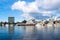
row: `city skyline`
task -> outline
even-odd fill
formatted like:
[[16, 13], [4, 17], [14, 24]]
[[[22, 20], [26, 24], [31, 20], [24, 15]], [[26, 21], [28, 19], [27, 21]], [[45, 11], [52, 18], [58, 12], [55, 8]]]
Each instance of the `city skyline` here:
[[0, 21], [7, 21], [8, 17], [11, 17], [9, 16], [14, 17], [15, 17], [15, 21], [19, 21], [28, 20], [32, 18], [35, 19], [42, 19], [49, 18], [51, 16], [55, 16], [60, 17], [59, 14], [60, 16], [60, 7], [59, 3], [60, 5], [60, 0], [47, 0], [49, 1], [45, 0], [0, 0]]

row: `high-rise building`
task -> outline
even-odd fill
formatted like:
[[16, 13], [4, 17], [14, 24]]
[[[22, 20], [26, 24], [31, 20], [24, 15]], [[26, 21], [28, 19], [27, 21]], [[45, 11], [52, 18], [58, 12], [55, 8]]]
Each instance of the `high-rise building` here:
[[14, 17], [8, 17], [8, 22], [10, 23], [14, 23]]

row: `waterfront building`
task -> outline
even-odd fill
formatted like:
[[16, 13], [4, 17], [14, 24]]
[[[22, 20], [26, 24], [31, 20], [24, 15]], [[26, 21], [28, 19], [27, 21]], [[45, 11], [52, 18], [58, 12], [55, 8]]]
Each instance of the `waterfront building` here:
[[8, 22], [10, 23], [14, 23], [14, 17], [8, 17]]
[[26, 24], [35, 24], [35, 20], [33, 19], [31, 19], [27, 21]]
[[50, 18], [49, 21], [48, 25], [47, 23], [47, 28], [54, 28], [54, 22], [53, 24], [54, 19], [52, 18]]
[[8, 17], [8, 25], [10, 26], [14, 26], [14, 17]]

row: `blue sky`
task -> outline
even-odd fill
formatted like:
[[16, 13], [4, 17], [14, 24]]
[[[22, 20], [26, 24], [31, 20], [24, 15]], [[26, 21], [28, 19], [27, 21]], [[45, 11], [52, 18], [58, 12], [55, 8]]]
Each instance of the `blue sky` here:
[[[8, 17], [10, 16], [14, 16], [15, 17], [15, 21], [19, 21], [23, 20], [20, 16], [22, 13], [22, 11], [18, 10], [12, 10], [11, 8], [12, 4], [20, 0], [0, 0], [0, 21], [8, 21]], [[26, 0], [22, 0], [28, 2], [32, 2], [34, 0], [28, 0], [30, 1]]]
[[10, 0], [0, 0], [0, 21], [8, 21], [8, 17], [11, 16], [17, 17], [15, 18], [17, 22], [19, 18], [19, 17], [22, 12], [18, 10], [13, 10], [11, 9], [11, 5], [15, 2], [19, 0], [12, 0], [14, 1]]
[[49, 18], [51, 16], [58, 16], [59, 18], [60, 13], [59, 9], [60, 11], [60, 4], [59, 6], [60, 2], [59, 0], [58, 1], [56, 0], [52, 0], [54, 1], [50, 0], [46, 1], [48, 0], [0, 0], [0, 21], [8, 21], [8, 17], [10, 16], [14, 16], [15, 17], [15, 21], [21, 21], [25, 19], [28, 20], [32, 18], [33, 19], [40, 19]]

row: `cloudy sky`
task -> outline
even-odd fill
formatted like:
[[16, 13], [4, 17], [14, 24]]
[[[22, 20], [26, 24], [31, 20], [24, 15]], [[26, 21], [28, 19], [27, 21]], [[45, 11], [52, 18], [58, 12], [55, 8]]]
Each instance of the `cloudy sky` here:
[[25, 19], [25, 20], [34, 19], [38, 19], [36, 20], [40, 19], [44, 19], [48, 18], [52, 16], [55, 16], [60, 17], [60, 0], [0, 0], [0, 21], [7, 21], [7, 20], [9, 16], [14, 16], [15, 17], [15, 21], [21, 21]]

